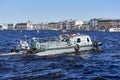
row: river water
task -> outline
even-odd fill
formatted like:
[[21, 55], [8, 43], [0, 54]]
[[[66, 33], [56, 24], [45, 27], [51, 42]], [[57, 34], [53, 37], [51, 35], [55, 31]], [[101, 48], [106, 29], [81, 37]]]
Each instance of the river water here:
[[[72, 33], [89, 34], [93, 41], [94, 39], [99, 41], [103, 43], [103, 44], [102, 48], [105, 50], [98, 52], [80, 52], [76, 54], [74, 53], [57, 55], [55, 56], [46, 56], [42, 57], [38, 56], [18, 56], [20, 55], [12, 56], [1, 56], [0, 59], [0, 80], [120, 80], [120, 33], [114, 32], [116, 33], [110, 32], [106, 32], [88, 31], [67, 31], [68, 34]], [[24, 38], [24, 35], [26, 35], [28, 39], [32, 38], [33, 37], [45, 38], [50, 37], [56, 37], [61, 34], [63, 33], [59, 31], [53, 31], [43, 30], [38, 33], [35, 31], [0, 31], [0, 54], [6, 53], [6, 55], [15, 44], [16, 46], [16, 41]]]

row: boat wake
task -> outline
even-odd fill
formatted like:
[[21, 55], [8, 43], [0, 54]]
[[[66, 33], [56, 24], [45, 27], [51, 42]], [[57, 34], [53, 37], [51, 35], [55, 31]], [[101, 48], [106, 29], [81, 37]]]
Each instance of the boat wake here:
[[42, 56], [52, 56], [57, 55], [53, 53], [45, 54], [37, 53], [33, 54], [22, 52], [11, 52], [9, 53], [4, 53], [0, 54], [0, 56], [13, 56], [18, 55], [27, 56], [31, 55]]
[[24, 54], [20, 52], [9, 52], [11, 53], [6, 53], [0, 54], [0, 56], [8, 56], [19, 55]]

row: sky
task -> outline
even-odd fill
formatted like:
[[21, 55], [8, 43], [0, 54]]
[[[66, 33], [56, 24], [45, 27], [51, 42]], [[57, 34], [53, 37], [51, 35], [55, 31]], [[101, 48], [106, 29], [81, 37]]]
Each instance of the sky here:
[[67, 20], [71, 19], [76, 20], [85, 20], [83, 21], [89, 20], [93, 18], [109, 18], [120, 19], [120, 0], [0, 0], [0, 23], [10, 23], [25, 22], [31, 20], [29, 21], [38, 22], [56, 22], [62, 20]]

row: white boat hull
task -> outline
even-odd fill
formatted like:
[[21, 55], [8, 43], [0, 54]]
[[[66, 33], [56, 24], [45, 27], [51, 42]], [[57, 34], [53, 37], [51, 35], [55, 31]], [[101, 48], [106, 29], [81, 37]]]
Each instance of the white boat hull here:
[[[70, 54], [69, 53], [75, 52], [75, 49], [73, 48], [69, 48], [65, 49], [60, 49], [52, 50], [48, 50], [43, 52], [39, 52], [34, 55], [43, 56], [48, 56], [60, 54], [66, 53]], [[88, 51], [93, 49], [93, 46], [87, 46], [85, 47], [80, 47], [79, 52], [82, 51]]]
[[74, 34], [70, 35], [66, 35], [60, 36], [60, 39], [55, 39], [57, 38], [48, 40], [47, 41], [42, 39], [38, 39], [33, 37], [31, 41], [30, 40], [31, 44], [29, 44], [29, 41], [26, 41], [22, 40], [19, 42], [20, 44], [16, 46], [16, 47], [11, 50], [12, 51], [19, 51], [18, 53], [14, 52], [15, 53], [4, 54], [0, 54], [0, 56], [11, 55], [30, 55], [45, 56], [55, 55], [59, 54], [68, 53], [68, 54], [74, 52], [87, 51], [91, 50], [95, 48], [95, 50], [97, 50], [99, 45], [97, 42], [92, 42], [90, 38], [90, 36], [86, 35], [81, 35], [83, 34], [79, 35]]
[[[33, 54], [31, 55], [44, 56], [49, 56], [61, 54], [68, 53], [68, 54], [76, 51], [75, 50], [72, 46], [72, 48], [61, 49], [49, 50], [44, 51]], [[4, 54], [0, 54], [0, 56], [7, 56], [20, 55], [25, 55], [27, 54], [22, 51], [19, 52], [13, 52]], [[84, 51], [88, 51], [93, 49], [93, 46], [86, 46], [84, 47], [80, 47], [79, 52]]]
[[111, 28], [110, 27], [109, 32], [120, 32], [120, 28]]

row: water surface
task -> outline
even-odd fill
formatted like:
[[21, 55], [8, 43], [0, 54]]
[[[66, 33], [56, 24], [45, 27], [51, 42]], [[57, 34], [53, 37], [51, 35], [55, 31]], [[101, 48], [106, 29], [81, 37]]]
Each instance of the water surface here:
[[[57, 55], [55, 56], [42, 57], [38, 56], [4, 56], [0, 57], [0, 79], [3, 80], [22, 80], [20, 79], [29, 80], [120, 80], [120, 33], [101, 32], [93, 31], [69, 31], [66, 33], [76, 33], [87, 34], [91, 36], [92, 40], [96, 39], [96, 40], [100, 41], [105, 44], [103, 45], [104, 51], [98, 52], [80, 52], [76, 54], [74, 53]], [[0, 31], [0, 54], [4, 53], [8, 53], [13, 46], [17, 44], [16, 41], [24, 38], [24, 35], [26, 35], [29, 40], [31, 38], [34, 37], [44, 38], [49, 37], [56, 37], [61, 34], [63, 33], [59, 31], [53, 31], [43, 30], [38, 33], [35, 31]]]

